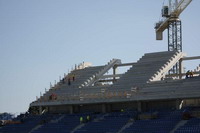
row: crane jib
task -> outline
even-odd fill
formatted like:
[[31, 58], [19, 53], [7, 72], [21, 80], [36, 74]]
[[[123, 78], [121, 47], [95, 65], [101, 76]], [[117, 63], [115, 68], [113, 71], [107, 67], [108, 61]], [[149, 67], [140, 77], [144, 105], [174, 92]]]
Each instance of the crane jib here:
[[[179, 15], [183, 12], [186, 7], [193, 1], [191, 0], [181, 0], [177, 3], [175, 4], [177, 5], [174, 10], [170, 10], [169, 15], [166, 14], [166, 13], [162, 16], [165, 17], [164, 21], [159, 21], [158, 24], [157, 22], [155, 26], [156, 36], [156, 40], [161, 40], [163, 39], [162, 34], [163, 31], [168, 28], [168, 25], [169, 21], [174, 19], [178, 20]], [[166, 8], [166, 6], [162, 7], [165, 8]], [[170, 6], [172, 6], [171, 3]]]

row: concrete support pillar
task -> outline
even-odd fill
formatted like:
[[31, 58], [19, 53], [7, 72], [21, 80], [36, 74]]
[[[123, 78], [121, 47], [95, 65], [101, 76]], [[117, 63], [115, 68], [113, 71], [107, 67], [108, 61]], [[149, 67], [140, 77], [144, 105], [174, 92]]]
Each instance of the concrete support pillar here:
[[[113, 75], [115, 76], [116, 74], [116, 72], [117, 66], [113, 66]], [[116, 78], [114, 77], [113, 78], [113, 84], [115, 82]]]
[[139, 101], [137, 103], [137, 111], [140, 112], [142, 111], [142, 103], [143, 102]]
[[72, 114], [73, 114], [73, 106], [71, 106], [73, 105], [69, 106], [69, 113]]
[[42, 112], [42, 106], [39, 106], [39, 113], [41, 116]]
[[177, 110], [180, 109], [181, 100], [177, 99], [176, 102], [176, 108]]
[[47, 105], [45, 108], [45, 112], [49, 112], [49, 107]]
[[200, 104], [200, 99], [197, 99], [198, 103], [197, 101], [197, 106], [199, 106]]
[[179, 79], [182, 79], [182, 72], [183, 68], [182, 63], [182, 59], [180, 59], [179, 62]]
[[106, 104], [102, 104], [102, 113], [106, 113]]

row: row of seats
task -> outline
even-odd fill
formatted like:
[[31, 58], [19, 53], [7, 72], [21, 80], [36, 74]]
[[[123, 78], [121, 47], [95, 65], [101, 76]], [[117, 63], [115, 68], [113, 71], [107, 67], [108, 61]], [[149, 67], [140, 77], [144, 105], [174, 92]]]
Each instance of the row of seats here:
[[134, 133], [132, 132], [141, 133], [145, 133], [149, 132], [158, 133], [169, 133], [181, 119], [181, 111], [174, 111], [170, 112], [162, 112], [158, 113], [158, 117], [157, 119], [149, 120], [136, 120], [136, 121], [132, 123], [132, 125], [127, 128], [122, 132], [125, 133]]
[[62, 133], [68, 133], [78, 125], [79, 125], [79, 117], [71, 115], [64, 115], [64, 117], [59, 121], [55, 123], [46, 123], [36, 130], [35, 130], [31, 133], [53, 133], [57, 132]]
[[[143, 119], [139, 118], [140, 114], [136, 111], [113, 112], [104, 114], [96, 114], [91, 112], [89, 113], [71, 114], [73, 115], [65, 114], [47, 114], [38, 116], [32, 115], [23, 116], [14, 120], [21, 120], [21, 125], [20, 123], [16, 124], [10, 124], [0, 128], [0, 133], [15, 133], [13, 132], [22, 133], [53, 133], [57, 132], [62, 133], [69, 133], [73, 131], [73, 133], [131, 133], [135, 132], [138, 133], [145, 133], [149, 132], [158, 133], [168, 133], [173, 130], [180, 121], [182, 121], [182, 114], [184, 109], [178, 110], [170, 111], [166, 110], [162, 111], [156, 111], [157, 116], [152, 119]], [[174, 133], [198, 133], [200, 130], [200, 118], [192, 118], [187, 121], [184, 125], [178, 128]], [[87, 121], [84, 121], [84, 123], [80, 123], [80, 117], [86, 118], [89, 114], [91, 120]], [[155, 112], [155, 111], [151, 112], [153, 111], [145, 113], [147, 114], [151, 114]]]
[[199, 133], [200, 131], [200, 118], [191, 118], [190, 121], [189, 119], [187, 123], [176, 130], [175, 133]]
[[42, 115], [38, 116], [32, 115], [28, 115], [21, 117], [20, 115], [19, 118], [16, 118], [15, 121], [17, 121], [16, 124], [12, 123], [14, 124], [9, 124], [1, 128], [0, 129], [0, 133], [27, 133], [29, 132], [38, 125], [41, 124], [42, 124], [43, 120], [47, 120], [53, 116], [54, 115]]
[[81, 128], [75, 131], [75, 133], [106, 133], [117, 133], [123, 126], [127, 124], [130, 119], [136, 116], [136, 112], [131, 111], [129, 112], [118, 112], [110, 113], [107, 115], [102, 118], [104, 119], [100, 119], [96, 121], [92, 121], [87, 123]]

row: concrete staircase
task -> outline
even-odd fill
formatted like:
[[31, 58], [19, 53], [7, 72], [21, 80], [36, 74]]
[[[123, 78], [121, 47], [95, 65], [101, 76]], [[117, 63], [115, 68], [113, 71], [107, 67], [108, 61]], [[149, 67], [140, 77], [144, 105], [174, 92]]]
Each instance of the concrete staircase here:
[[[175, 52], [174, 55], [172, 51], [173, 56], [172, 54], [172, 56], [158, 71], [153, 75], [149, 81], [155, 81], [160, 80], [163, 76], [164, 78], [164, 76], [173, 66], [179, 62], [179, 60], [185, 56], [185, 54], [181, 52]], [[159, 58], [158, 59], [159, 61]]]
[[109, 62], [108, 63], [102, 70], [97, 73], [93, 75], [88, 79], [84, 82], [85, 83], [81, 85], [81, 87], [90, 86], [91, 86], [99, 79], [107, 72], [109, 72], [107, 71], [113, 67], [113, 66], [117, 64], [121, 64], [121, 60], [119, 59], [113, 59]]
[[115, 82], [111, 88], [112, 89], [130, 89], [131, 87], [135, 87], [142, 86], [148, 82], [159, 80], [164, 76], [164, 74], [168, 72], [184, 55], [183, 53], [174, 51], [165, 51], [167, 52], [150, 53], [146, 54], [135, 64], [123, 75], [121, 77], [116, 83]]

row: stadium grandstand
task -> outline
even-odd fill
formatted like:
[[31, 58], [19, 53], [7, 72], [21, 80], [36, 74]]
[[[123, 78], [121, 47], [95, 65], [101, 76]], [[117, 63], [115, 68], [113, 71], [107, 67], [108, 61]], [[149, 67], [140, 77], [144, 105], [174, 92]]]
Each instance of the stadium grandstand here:
[[[31, 103], [29, 109], [26, 113], [15, 118], [0, 127], [0, 133], [79, 133], [196, 133], [200, 132], [200, 85], [199, 66], [194, 70], [190, 71], [190, 73], [183, 71], [183, 61], [190, 60], [200, 59], [200, 56], [191, 57], [187, 57], [185, 53], [174, 51], [163, 51], [165, 52], [146, 53], [138, 61], [129, 63], [124, 63], [119, 59], [111, 59], [106, 65], [98, 66], [91, 66], [91, 64], [83, 63], [70, 72], [41, 96]], [[125, 73], [117, 73], [117, 69], [124, 67], [130, 67]], [[178, 63], [179, 65], [179, 71], [175, 73], [173, 71], [173, 66]]]

